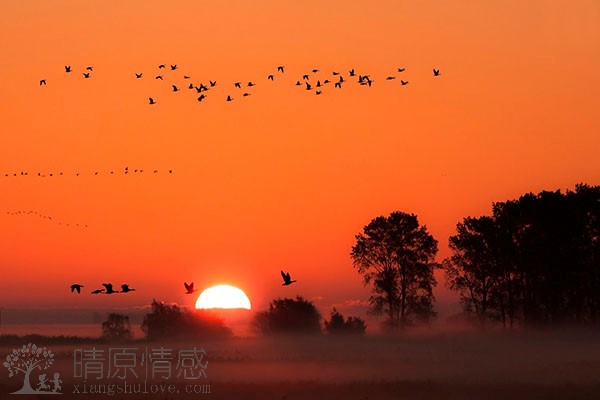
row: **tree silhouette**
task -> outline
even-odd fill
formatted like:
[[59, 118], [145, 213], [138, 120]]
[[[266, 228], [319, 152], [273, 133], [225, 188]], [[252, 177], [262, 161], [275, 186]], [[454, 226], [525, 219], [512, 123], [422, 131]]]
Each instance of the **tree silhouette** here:
[[459, 293], [462, 304], [466, 313], [475, 315], [481, 327], [485, 328], [487, 321], [491, 319], [501, 319], [506, 326], [507, 315], [512, 326], [516, 301], [515, 284], [511, 270], [510, 264], [503, 255], [506, 248], [507, 235], [503, 235], [495, 219], [491, 217], [484, 216], [478, 218], [468, 217], [464, 219], [462, 223], [457, 224], [457, 234], [449, 238], [449, 247], [454, 253], [442, 263], [446, 274], [446, 283], [449, 288]]
[[298, 333], [309, 334], [321, 332], [321, 324], [320, 326], [321, 315], [312, 302], [311, 302], [297, 295], [296, 299], [288, 298], [280, 299], [276, 299], [271, 302], [268, 310], [259, 312], [255, 315], [254, 324], [258, 331], [266, 335], [284, 333]]
[[151, 307], [151, 312], [144, 317], [141, 328], [146, 335], [148, 340], [152, 340], [170, 338], [181, 338], [216, 337], [221, 338], [231, 336], [232, 332], [225, 324], [223, 320], [214, 315], [209, 312], [203, 310], [189, 311], [181, 308], [175, 304], [171, 305], [153, 300]]
[[600, 324], [600, 294], [597, 289], [600, 284], [600, 186], [577, 185], [574, 191], [543, 191], [537, 194], [527, 193], [516, 200], [494, 203], [492, 215], [475, 218], [466, 218], [457, 225], [457, 235], [450, 237], [450, 247], [454, 254], [444, 262], [449, 287], [459, 292], [466, 312], [476, 314], [483, 325], [488, 319], [500, 319], [505, 327], [512, 327], [517, 322], [524, 326], [533, 325], [552, 325], [565, 323], [588, 324]]
[[333, 308], [329, 321], [325, 320], [325, 329], [327, 333], [332, 334], [357, 334], [364, 335], [366, 331], [366, 326], [365, 322], [361, 318], [355, 317], [349, 317], [345, 320], [343, 315], [336, 310], [336, 308]]
[[387, 313], [390, 326], [403, 328], [419, 320], [427, 321], [436, 314], [433, 310], [434, 295], [432, 291], [436, 283], [433, 272], [438, 265], [434, 260], [437, 253], [437, 241], [428, 232], [426, 226], [420, 226], [415, 215], [397, 211], [392, 213], [388, 217], [380, 216], [372, 220], [357, 237], [351, 253], [353, 265], [363, 277], [365, 285], [373, 284], [373, 293], [370, 298], [371, 312], [377, 315]]
[[23, 345], [21, 349], [13, 349], [12, 353], [6, 356], [6, 361], [2, 364], [9, 370], [9, 378], [20, 373], [24, 374], [24, 382], [22, 388], [15, 393], [36, 393], [37, 391], [32, 388], [30, 384], [30, 375], [32, 371], [36, 369], [40, 370], [44, 370], [50, 367], [54, 362], [54, 354], [45, 347], [38, 347], [34, 344], [30, 343], [27, 346]]
[[131, 323], [130, 325], [129, 317], [125, 315], [114, 313], [110, 313], [107, 320], [102, 323], [102, 337], [109, 341], [114, 341], [127, 340], [132, 338]]

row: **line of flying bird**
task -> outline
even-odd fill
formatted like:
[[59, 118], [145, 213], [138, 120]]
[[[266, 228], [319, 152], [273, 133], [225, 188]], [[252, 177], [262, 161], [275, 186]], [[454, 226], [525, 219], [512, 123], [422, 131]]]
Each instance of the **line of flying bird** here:
[[[88, 174], [83, 174], [79, 172], [66, 173], [60, 172], [57, 173], [53, 172], [43, 172], [31, 173], [31, 175], [28, 171], [10, 172], [6, 172], [0, 175], [4, 177], [39, 177], [46, 178], [44, 177], [80, 176], [89, 175], [93, 176], [106, 175], [116, 175], [121, 174], [125, 175], [130, 174], [141, 174], [145, 172], [155, 174], [159, 174], [161, 170], [155, 169], [146, 170], [144, 169], [130, 169], [126, 167], [121, 171], [112, 170], [108, 171], [95, 171]], [[167, 170], [168, 174], [173, 174], [173, 169]]]
[[[315, 89], [315, 95], [321, 95], [325, 86], [333, 83], [334, 88], [341, 89], [343, 84], [349, 82], [350, 78], [355, 78], [357, 83], [362, 86], [371, 87], [374, 81], [369, 74], [360, 74], [356, 72], [354, 68], [350, 69], [346, 77], [338, 71], [332, 71], [331, 76], [331, 80], [327, 78], [311, 82], [311, 74], [316, 74], [321, 71], [316, 68], [309, 73], [303, 74], [301, 78], [296, 81], [295, 85], [302, 87], [309, 91]], [[217, 81], [209, 80], [206, 85], [202, 82], [197, 85], [190, 82], [187, 86], [187, 90], [194, 90], [199, 96], [195, 99], [199, 102], [204, 101], [207, 97], [206, 92], [218, 85]], [[266, 80], [274, 82], [276, 73], [281, 74], [285, 73], [285, 67], [282, 65], [277, 66], [276, 72], [267, 75]], [[245, 86], [249, 88], [257, 85], [253, 81], [249, 81], [245, 84], [239, 80], [233, 83], [234, 88], [241, 89]], [[179, 68], [177, 64], [169, 64], [167, 69], [167, 64], [161, 64], [157, 67], [159, 71], [166, 70], [175, 71]], [[93, 70], [93, 66], [87, 66], [82, 73], [84, 79], [89, 79]], [[136, 79], [140, 79], [144, 78], [144, 72], [135, 72], [131, 75]], [[183, 86], [179, 86], [176, 84], [171, 84], [171, 88], [172, 92], [179, 92]], [[165, 76], [161, 71], [153, 79], [163, 81]], [[74, 71], [70, 65], [65, 65], [64, 68], [66, 73], [70, 74]], [[151, 106], [158, 103], [154, 97], [148, 97], [148, 102]], [[439, 77], [441, 74], [439, 69], [433, 68], [432, 71], [434, 77]], [[396, 79], [396, 75], [388, 75], [384, 80], [391, 81]], [[405, 86], [409, 84], [408, 80], [400, 79], [401, 86]], [[229, 102], [234, 100], [231, 94], [227, 94], [225, 100]], [[396, 73], [404, 73], [407, 68], [397, 68]], [[42, 86], [47, 84], [46, 79], [41, 79], [38, 84]], [[191, 80], [191, 76], [187, 75], [183, 75], [183, 79], [187, 81]], [[251, 93], [244, 91], [241, 97], [249, 97]]]
[[88, 226], [87, 224], [73, 223], [66, 223], [62, 221], [59, 221], [48, 215], [43, 214], [36, 211], [30, 210], [21, 210], [17, 211], [6, 211], [6, 214], [12, 216], [35, 216], [43, 219], [47, 221], [55, 223], [59, 225], [70, 227], [76, 227], [87, 228]]
[[[90, 292], [95, 295], [103, 293], [104, 294], [127, 293], [137, 290], [133, 288], [130, 288], [128, 284], [121, 284], [121, 291], [114, 290], [112, 283], [102, 283], [102, 286], [104, 286], [104, 289], [96, 289]], [[71, 284], [71, 293], [77, 292], [79, 294], [81, 293], [81, 289], [85, 286], [81, 284]]]
[[[121, 284], [121, 291], [117, 291], [113, 289], [113, 285], [110, 283], [103, 283], [104, 289], [96, 289], [90, 292], [95, 295], [100, 294], [128, 293], [137, 290], [133, 288], [130, 288], [128, 284]], [[292, 280], [289, 272], [285, 272], [281, 269], [281, 275], [283, 279], [283, 283], [282, 286], [288, 286], [298, 281]], [[189, 282], [191, 283], [184, 282], [185, 294], [188, 295], [198, 291], [198, 289], [194, 288], [194, 282]], [[81, 290], [85, 285], [75, 283], [71, 285], [71, 293], [77, 292], [77, 294], [81, 294]]]

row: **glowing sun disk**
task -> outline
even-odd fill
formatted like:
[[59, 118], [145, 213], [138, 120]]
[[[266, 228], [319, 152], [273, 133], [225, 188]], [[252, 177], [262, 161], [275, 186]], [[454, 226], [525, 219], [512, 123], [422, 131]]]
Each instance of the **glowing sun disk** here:
[[204, 290], [197, 299], [195, 307], [198, 309], [207, 309], [218, 308], [227, 309], [242, 308], [250, 310], [252, 308], [249, 300], [245, 293], [239, 288], [229, 285], [216, 285], [218, 286], [213, 286]]

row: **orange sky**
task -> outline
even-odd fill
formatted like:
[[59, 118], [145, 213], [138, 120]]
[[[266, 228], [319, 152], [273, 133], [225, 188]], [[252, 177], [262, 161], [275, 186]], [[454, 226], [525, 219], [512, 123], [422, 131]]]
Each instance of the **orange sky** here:
[[[255, 307], [264, 308], [272, 297], [300, 294], [317, 300], [326, 315], [330, 305], [369, 297], [348, 257], [355, 235], [375, 216], [397, 210], [416, 213], [440, 242], [440, 259], [447, 254], [447, 239], [462, 216], [488, 214], [492, 202], [513, 198], [527, 191], [573, 187], [577, 182], [600, 184], [600, 4], [595, 1], [382, 1], [378, 2], [320, 1], [295, 2], [275, 1], [29, 1], [0, 3], [0, 231], [0, 305], [6, 307], [124, 307], [146, 305], [152, 299], [193, 303], [183, 295], [182, 281], [193, 281], [201, 288], [223, 282], [245, 289]], [[341, 91], [327, 86], [320, 97], [293, 84], [313, 68], [320, 69], [319, 77], [332, 79], [330, 71], [369, 73], [374, 81], [371, 89], [348, 83]], [[74, 280], [93, 290], [103, 282], [130, 283], [138, 292], [125, 296], [72, 296], [67, 289]], [[195, 83], [218, 80], [217, 86], [200, 105], [185, 87], [184, 73]], [[64, 222], [88, 224], [88, 229], [61, 226], [36, 217], [5, 215], [16, 210], [35, 210]], [[124, 168], [173, 169], [175, 174], [109, 176], [105, 172]], [[48, 178], [4, 178], [4, 173], [24, 171], [34, 174], [64, 171], [68, 176]], [[280, 287], [279, 269], [288, 269], [299, 282], [288, 288]], [[232, 83], [238, 80], [258, 84], [245, 99]], [[154, 80], [160, 63], [177, 63], [178, 71], [164, 71], [165, 81]], [[273, 82], [265, 80], [282, 63], [287, 71]], [[441, 282], [437, 300], [443, 304], [451, 298]], [[91, 79], [84, 80], [81, 73], [88, 64], [94, 67]], [[441, 68], [442, 76], [434, 79], [431, 68]], [[171, 83], [183, 87], [180, 93], [170, 92]], [[70, 64], [75, 72], [66, 75], [63, 65]], [[149, 107], [147, 97], [153, 96], [159, 104]], [[230, 103], [223, 101], [229, 93], [236, 99]], [[411, 83], [400, 88], [400, 77]], [[37, 85], [45, 77], [48, 86]]]

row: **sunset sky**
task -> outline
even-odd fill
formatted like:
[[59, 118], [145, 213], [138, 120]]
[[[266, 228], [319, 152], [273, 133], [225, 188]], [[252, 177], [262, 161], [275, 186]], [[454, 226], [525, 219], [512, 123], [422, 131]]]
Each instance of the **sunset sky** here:
[[[332, 305], [347, 306], [369, 299], [349, 255], [355, 236], [372, 218], [398, 210], [415, 213], [440, 243], [439, 260], [448, 255], [447, 240], [463, 216], [489, 214], [492, 202], [510, 199], [529, 191], [573, 188], [576, 183], [600, 184], [600, 2], [594, 1], [390, 1], [366, 2], [344, 1], [125, 1], [26, 0], [0, 2], [0, 231], [0, 307], [84, 308], [144, 306], [155, 299], [192, 305], [197, 297], [184, 296], [183, 281], [194, 281], [199, 289], [224, 282], [244, 289], [257, 310], [276, 297], [301, 295], [314, 300], [325, 314]], [[339, 90], [328, 84], [320, 97], [294, 84], [309, 72], [312, 80], [336, 80], [331, 71], [340, 71], [347, 80], [350, 68], [373, 79], [372, 88], [359, 86], [354, 77]], [[127, 295], [90, 296], [102, 282], [128, 283], [138, 291]], [[201, 104], [187, 85], [210, 81], [218, 81]], [[436, 297], [442, 306], [456, 300], [439, 276]], [[291, 272], [298, 283], [282, 288], [280, 268]], [[5, 214], [28, 209], [54, 218]], [[80, 297], [68, 292], [71, 282], [86, 285]], [[257, 83], [253, 88], [234, 89], [235, 81]], [[143, 174], [123, 174], [124, 168], [145, 170]], [[94, 67], [89, 80], [82, 75], [88, 65]], [[27, 177], [3, 176], [27, 170]], [[286, 66], [284, 75], [276, 71], [278, 64]], [[441, 76], [433, 77], [432, 68], [440, 68]], [[182, 91], [171, 92], [173, 83]], [[55, 176], [37, 177], [38, 172]]]

